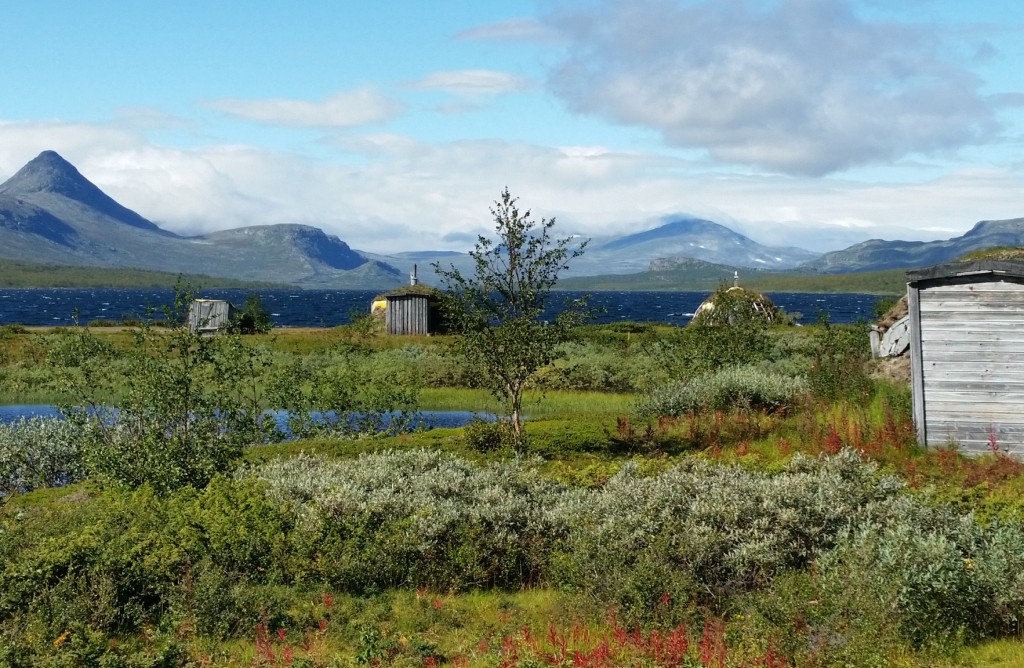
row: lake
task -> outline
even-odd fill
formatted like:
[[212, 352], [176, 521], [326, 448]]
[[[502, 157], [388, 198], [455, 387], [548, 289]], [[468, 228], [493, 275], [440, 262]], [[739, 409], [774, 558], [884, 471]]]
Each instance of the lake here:
[[[454, 428], [464, 426], [472, 420], [477, 419], [492, 421], [497, 418], [492, 414], [467, 411], [446, 411], [422, 410], [416, 412], [411, 428], [415, 429]], [[41, 404], [30, 405], [0, 405], [0, 423], [12, 423], [24, 418], [38, 417], [43, 418], [62, 418], [61, 414], [56, 406]], [[283, 411], [268, 411], [268, 415], [272, 416], [278, 423], [278, 427], [287, 433], [287, 414]], [[389, 421], [389, 416], [385, 415], [385, 424]], [[333, 420], [334, 413], [326, 414]]]
[[[91, 323], [100, 321], [117, 322], [161, 316], [163, 306], [173, 301], [173, 291], [169, 289], [49, 288], [24, 289], [0, 288], [0, 324], [19, 324], [29, 326], [54, 326]], [[330, 327], [350, 323], [354, 317], [366, 314], [377, 291], [347, 290], [274, 290], [257, 290], [265, 309], [269, 311], [276, 326], [291, 327]], [[679, 325], [686, 325], [709, 292], [608, 292], [590, 292], [592, 305], [605, 309], [595, 320], [598, 324], [628, 321], [655, 322]], [[776, 305], [791, 314], [799, 314], [798, 323], [814, 323], [821, 313], [827, 313], [832, 323], [844, 324], [871, 319], [878, 295], [856, 294], [767, 293]], [[226, 299], [240, 307], [253, 289], [202, 290], [198, 296], [217, 299]], [[581, 296], [583, 292], [556, 292], [556, 298]]]

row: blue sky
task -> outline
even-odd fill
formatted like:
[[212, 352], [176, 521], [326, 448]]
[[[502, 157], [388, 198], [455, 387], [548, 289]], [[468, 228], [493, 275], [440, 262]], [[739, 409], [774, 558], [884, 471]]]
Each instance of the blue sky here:
[[298, 223], [318, 226], [362, 250], [467, 249], [476, 235], [491, 230], [488, 207], [506, 185], [536, 216], [557, 217], [560, 231], [597, 237], [647, 229], [678, 213], [712, 218], [762, 241], [826, 251], [870, 237], [932, 239], [963, 233], [977, 220], [1024, 217], [1024, 4], [1009, 1], [745, 0], [552, 0], [344, 2], [192, 1], [170, 3], [39, 0], [6, 8], [0, 54], [0, 180], [45, 149], [55, 149], [116, 199], [173, 232], [191, 234], [246, 225]]

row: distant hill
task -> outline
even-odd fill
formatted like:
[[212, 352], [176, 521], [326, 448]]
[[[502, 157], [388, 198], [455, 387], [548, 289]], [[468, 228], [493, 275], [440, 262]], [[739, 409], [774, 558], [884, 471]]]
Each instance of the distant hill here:
[[169, 273], [144, 270], [52, 265], [21, 262], [0, 259], [0, 287], [9, 288], [31, 287], [35, 288], [58, 287], [136, 288], [172, 288], [180, 281], [190, 286], [203, 289], [216, 288], [278, 288], [295, 287], [283, 284], [238, 280], [229, 278]]
[[827, 253], [812, 261], [805, 263], [799, 268], [826, 273], [839, 273], [889, 269], [905, 269], [925, 267], [952, 261], [972, 251], [1001, 246], [1024, 246], [1024, 217], [1015, 219], [978, 222], [971, 230], [961, 236], [945, 240], [927, 242], [917, 241], [888, 241], [874, 239], [853, 245], [846, 249]]
[[622, 274], [647, 270], [651, 261], [661, 258], [683, 257], [715, 264], [726, 264], [742, 268], [773, 269], [791, 268], [815, 258], [818, 254], [800, 248], [767, 246], [760, 244], [741, 234], [712, 221], [686, 216], [677, 216], [668, 219], [658, 227], [614, 238], [593, 240], [582, 257], [572, 264], [569, 275]]
[[[652, 262], [672, 256], [679, 256], [705, 263], [708, 268], [718, 262], [745, 269], [772, 269], [791, 268], [818, 256], [803, 249], [764, 246], [739, 233], [712, 221], [685, 216], [674, 216], [656, 228], [625, 235], [591, 240], [582, 256], [570, 262], [566, 277], [631, 274], [647, 270]], [[465, 274], [473, 272], [474, 264], [468, 254], [449, 251], [418, 251], [386, 255], [363, 254], [369, 258], [404, 268], [408, 273], [416, 263], [421, 281], [434, 285], [437, 281], [432, 265], [436, 262], [446, 269], [453, 266]], [[716, 273], [703, 277], [712, 283], [718, 280]], [[695, 265], [697, 272], [702, 265]]]
[[566, 278], [559, 281], [558, 290], [596, 291], [712, 291], [725, 284], [731, 284], [737, 274], [742, 287], [763, 292], [876, 293], [881, 294], [899, 294], [906, 291], [905, 270], [894, 270], [828, 275], [809, 272], [762, 270], [710, 263], [686, 258], [673, 258], [652, 261], [650, 270], [633, 274]]
[[385, 263], [368, 260], [350, 248], [344, 241], [315, 227], [299, 225], [279, 225], [244, 228], [195, 237], [183, 237], [167, 231], [110, 198], [57, 153], [45, 150], [0, 186], [0, 258], [57, 265], [127, 268], [222, 277], [246, 281], [259, 281], [322, 288], [388, 288], [404, 283], [404, 273]]

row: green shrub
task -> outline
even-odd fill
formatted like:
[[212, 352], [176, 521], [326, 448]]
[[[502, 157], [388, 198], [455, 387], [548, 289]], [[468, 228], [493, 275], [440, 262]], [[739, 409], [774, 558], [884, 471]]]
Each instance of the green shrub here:
[[511, 451], [513, 440], [507, 424], [502, 421], [492, 421], [479, 418], [475, 418], [463, 427], [462, 438], [470, 448], [482, 453], [494, 453], [504, 451]]
[[971, 515], [960, 515], [948, 507], [934, 507], [910, 497], [876, 510], [873, 517], [853, 528], [835, 550], [823, 555], [817, 564], [827, 596], [840, 597], [853, 588], [867, 591], [890, 606], [903, 636], [917, 647], [947, 648], [960, 643], [1016, 631], [1024, 615], [1024, 528], [1020, 525], [979, 525]]
[[402, 585], [424, 585], [443, 590], [482, 586], [517, 586], [538, 578], [546, 562], [547, 546], [555, 531], [545, 510], [556, 500], [561, 487], [541, 479], [534, 465], [517, 460], [479, 468], [458, 459], [427, 451], [404, 451], [364, 455], [355, 460], [335, 461], [310, 457], [300, 457], [267, 463], [252, 474], [268, 484], [270, 498], [302, 504], [309, 557], [324, 578], [338, 588], [358, 592]]
[[19, 324], [6, 324], [4, 325], [0, 325], [0, 341], [8, 340], [17, 335], [27, 334], [28, 330], [23, 326]]
[[[291, 582], [309, 570], [299, 567], [291, 540], [297, 516], [288, 507], [269, 500], [256, 482], [215, 478], [203, 493], [190, 489], [158, 496], [149, 487], [131, 492], [70, 490], [68, 496], [48, 505], [27, 505], [17, 513], [0, 513], [0, 637], [32, 660], [25, 665], [39, 665], [38, 659], [56, 651], [65, 657], [73, 645], [52, 644], [58, 636], [77, 643], [93, 637], [97, 656], [119, 656], [117, 640], [147, 629], [198, 628], [205, 635], [220, 637], [249, 633], [260, 620], [278, 620], [285, 613], [273, 583]], [[151, 638], [137, 654], [169, 649]]]
[[556, 523], [569, 532], [559, 547], [554, 576], [561, 583], [580, 589], [607, 605], [614, 605], [637, 621], [648, 621], [660, 596], [667, 593], [673, 601], [712, 604], [764, 584], [783, 572], [804, 568], [838, 541], [843, 530], [863, 517], [872, 504], [894, 500], [905, 487], [897, 478], [876, 475], [876, 467], [859, 459], [851, 450], [831, 458], [813, 459], [797, 456], [783, 472], [774, 476], [690, 460], [656, 477], [640, 478], [632, 467], [624, 467], [604, 488], [571, 493], [553, 511]]
[[542, 370], [535, 380], [535, 386], [542, 389], [614, 392], [626, 392], [645, 389], [668, 378], [663, 360], [649, 354], [640, 346], [628, 349], [613, 345], [599, 345], [590, 340], [565, 344], [559, 349], [562, 360]]
[[260, 380], [269, 361], [265, 350], [246, 345], [238, 336], [207, 337], [179, 325], [163, 333], [146, 326], [133, 332], [133, 346], [120, 352], [85, 329], [51, 336], [47, 344], [50, 363], [59, 367], [67, 394], [75, 399], [61, 408], [68, 420], [83, 428], [82, 449], [89, 472], [114, 485], [133, 489], [148, 483], [162, 493], [186, 486], [203, 487], [215, 474], [230, 470], [246, 445], [279, 438], [272, 421], [263, 417], [265, 399]]
[[875, 589], [852, 585], [841, 592], [826, 592], [822, 585], [822, 579], [816, 571], [795, 571], [781, 575], [764, 590], [756, 592], [736, 602], [737, 616], [743, 619], [741, 633], [757, 638], [775, 648], [780, 655], [790, 657], [793, 666], [841, 666], [851, 668], [883, 668], [894, 665], [893, 658], [912, 655], [911, 643], [901, 635], [898, 620], [898, 612], [884, 596], [880, 597]]
[[252, 293], [247, 296], [244, 306], [236, 312], [229, 325], [228, 330], [235, 333], [244, 334], [264, 334], [270, 332], [273, 328], [273, 322], [270, 314], [263, 306], [259, 294]]
[[690, 412], [703, 409], [749, 408], [774, 410], [791, 405], [808, 390], [807, 382], [801, 377], [791, 377], [749, 367], [727, 367], [706, 375], [654, 388], [639, 400], [635, 411], [642, 416], [668, 416], [677, 417]]
[[[415, 422], [419, 383], [410, 374], [407, 365], [387, 363], [392, 354], [369, 356], [343, 346], [331, 350], [305, 355], [278, 366], [268, 376], [268, 400], [274, 407], [288, 412], [287, 426], [292, 435], [301, 438], [352, 438], [383, 433], [393, 435], [410, 430]], [[324, 414], [334, 412], [334, 420]]]
[[711, 324], [688, 326], [663, 339], [653, 347], [652, 354], [671, 372], [672, 377], [685, 379], [708, 374], [724, 367], [749, 365], [769, 359], [772, 337], [768, 334], [772, 331], [762, 319], [754, 319], [743, 326], [715, 325]]
[[11, 424], [0, 423], [0, 497], [44, 487], [50, 487], [74, 483], [84, 478], [86, 473], [82, 445], [85, 435], [82, 429], [64, 420], [34, 417], [21, 419]]
[[823, 317], [816, 337], [810, 351], [812, 362], [808, 374], [809, 387], [815, 396], [828, 401], [847, 399], [857, 402], [866, 401], [872, 392], [873, 386], [868, 366], [871, 356], [867, 327], [863, 325], [833, 325], [829, 323], [827, 317]]
[[43, 626], [51, 639], [67, 630], [81, 624], [107, 634], [137, 631], [148, 620], [161, 614], [183, 566], [185, 554], [167, 528], [171, 524], [166, 505], [158, 501], [151, 490], [141, 490], [129, 495], [109, 494], [76, 503], [53, 504], [44, 511], [21, 517], [3, 516], [0, 530], [8, 543], [0, 570], [0, 620], [27, 614]]

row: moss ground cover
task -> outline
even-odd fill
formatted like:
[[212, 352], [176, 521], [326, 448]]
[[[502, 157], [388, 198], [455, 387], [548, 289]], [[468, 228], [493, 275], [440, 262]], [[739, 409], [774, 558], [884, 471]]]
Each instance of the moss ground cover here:
[[[489, 428], [444, 429], [388, 435], [318, 434], [301, 440], [246, 447], [232, 464], [190, 484], [120, 484], [77, 452], [74, 432], [23, 429], [0, 439], [0, 586], [0, 665], [254, 666], [299, 665], [519, 666], [552, 665], [764, 666], [1015, 665], [1024, 601], [1023, 467], [999, 451], [971, 460], [952, 450], [924, 450], [915, 445], [907, 388], [872, 380], [857, 328], [766, 328], [733, 352], [719, 339], [635, 323], [583, 329], [556, 364], [538, 375], [527, 402], [526, 447], [515, 450]], [[363, 326], [242, 337], [234, 350], [257, 349], [268, 376], [246, 376], [261, 407], [272, 400], [274, 383], [307, 377], [297, 396], [312, 406], [341, 396], [312, 393], [316, 383], [390, 384], [417, 390], [419, 408], [494, 411], [494, 401], [449, 354], [446, 337], [387, 338]], [[58, 398], [74, 360], [75, 332], [11, 330], [0, 333], [0, 370], [9, 386]], [[712, 372], [702, 354], [722, 368], [742, 368], [731, 402], [693, 401], [673, 410], [638, 410], [679, 382], [699, 385]], [[804, 379], [797, 393], [767, 404], [742, 398], [767, 377]], [[143, 368], [139, 359], [127, 364], [131, 332], [92, 332], [126, 370]], [[84, 482], [55, 488], [62, 461]]]

